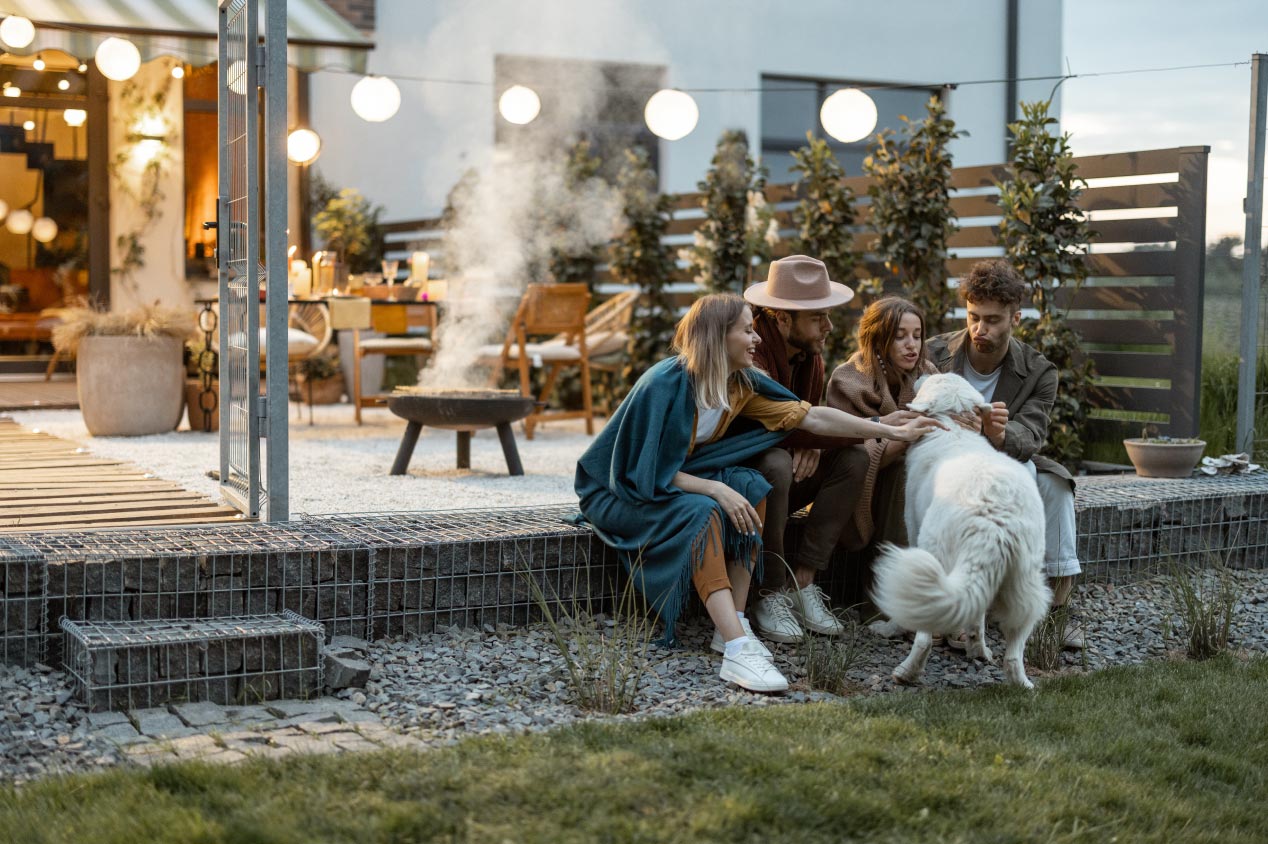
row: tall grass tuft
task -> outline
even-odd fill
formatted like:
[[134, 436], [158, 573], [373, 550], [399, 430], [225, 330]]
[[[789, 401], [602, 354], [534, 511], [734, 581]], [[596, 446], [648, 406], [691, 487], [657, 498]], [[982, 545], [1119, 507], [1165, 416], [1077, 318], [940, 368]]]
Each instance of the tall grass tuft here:
[[1025, 661], [1038, 670], [1049, 671], [1058, 669], [1063, 665], [1062, 654], [1067, 633], [1073, 622], [1068, 605], [1053, 608], [1034, 628], [1026, 644], [1025, 653]]
[[865, 644], [860, 625], [850, 614], [840, 618], [845, 630], [841, 636], [833, 638], [821, 637], [807, 631], [796, 647], [796, 657], [806, 682], [811, 688], [839, 695], [845, 694], [850, 688], [849, 672], [860, 662]]
[[609, 714], [621, 714], [634, 711], [641, 687], [655, 664], [649, 653], [655, 625], [642, 597], [635, 587], [636, 579], [641, 573], [641, 566], [636, 564], [632, 569], [609, 616], [596, 612], [589, 596], [583, 601], [576, 598], [576, 587], [567, 606], [555, 594], [549, 600], [541, 585], [528, 569], [521, 569], [519, 573], [528, 583], [533, 600], [541, 612], [567, 670], [569, 686], [575, 702], [581, 709]]
[[1212, 553], [1209, 567], [1204, 571], [1173, 563], [1169, 584], [1173, 605], [1172, 629], [1185, 641], [1187, 655], [1196, 661], [1209, 659], [1227, 650], [1236, 606], [1241, 596], [1242, 588], [1235, 580], [1225, 562]]

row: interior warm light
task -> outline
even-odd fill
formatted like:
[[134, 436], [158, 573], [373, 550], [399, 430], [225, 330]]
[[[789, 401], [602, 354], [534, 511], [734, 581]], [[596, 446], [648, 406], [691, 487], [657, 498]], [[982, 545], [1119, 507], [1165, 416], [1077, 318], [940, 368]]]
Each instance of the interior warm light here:
[[34, 40], [35, 28], [31, 21], [27, 18], [15, 15], [10, 15], [0, 22], [0, 41], [11, 48], [18, 49], [25, 48]]
[[877, 111], [874, 101], [863, 91], [856, 89], [839, 89], [824, 100], [820, 112], [820, 120], [825, 131], [838, 141], [849, 143], [860, 141], [872, 133], [877, 123]]
[[141, 60], [137, 47], [129, 40], [117, 37], [111, 37], [104, 40], [98, 47], [95, 53], [96, 64], [104, 76], [115, 81], [125, 81], [133, 77], [139, 69]]
[[46, 64], [42, 57], [43, 56], [37, 56], [32, 65], [34, 70], [39, 71], [44, 71], [46, 68]]
[[58, 234], [59, 228], [56, 222], [48, 217], [40, 217], [35, 220], [31, 229], [31, 234], [34, 239], [41, 243], [48, 243], [54, 240]]
[[35, 128], [35, 121], [27, 119], [23, 124], [23, 129], [26, 131], [33, 131]]
[[79, 109], [66, 109], [63, 113], [63, 117], [68, 126], [75, 127], [81, 126], [85, 123], [87, 115], [85, 110]]
[[70, 82], [66, 79], [61, 79], [57, 84], [58, 89], [62, 91], [68, 90], [70, 86]]
[[26, 209], [18, 209], [10, 212], [6, 220], [5, 226], [11, 233], [19, 235], [25, 235], [30, 232], [34, 222], [34, 218], [32, 212]]
[[86, 63], [82, 62], [77, 67], [78, 72], [83, 73], [87, 72], [87, 67]]
[[176, 79], [182, 79], [185, 75], [185, 70], [183, 66], [178, 64], [171, 69], [171, 76]]
[[21, 89], [16, 86], [11, 85], [3, 89], [3, 94], [5, 97], [16, 98], [22, 95]]
[[292, 131], [287, 137], [287, 154], [290, 161], [299, 165], [307, 164], [314, 160], [320, 152], [321, 144], [320, 137], [311, 129], [302, 128]]
[[3, 220], [7, 215], [9, 210], [9, 206], [4, 200], [0, 199], [0, 220]]
[[509, 122], [518, 125], [524, 125], [533, 121], [540, 114], [541, 104], [539, 96], [533, 89], [519, 85], [513, 85], [501, 94], [498, 104], [500, 115]]
[[654, 94], [647, 102], [644, 113], [645, 121], [652, 132], [659, 137], [672, 141], [679, 140], [695, 129], [699, 116], [699, 109], [693, 98], [685, 92], [671, 89], [662, 89]]
[[399, 109], [401, 100], [399, 88], [390, 78], [379, 76], [366, 76], [356, 83], [351, 92], [350, 99], [354, 112], [363, 119], [369, 122], [383, 122], [395, 115]]

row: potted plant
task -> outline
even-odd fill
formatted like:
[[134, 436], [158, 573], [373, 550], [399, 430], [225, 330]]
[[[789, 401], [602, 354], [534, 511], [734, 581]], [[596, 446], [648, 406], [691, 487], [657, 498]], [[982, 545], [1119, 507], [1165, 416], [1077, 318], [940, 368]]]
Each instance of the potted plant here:
[[382, 233], [379, 219], [382, 212], [381, 206], [374, 206], [355, 189], [344, 188], [326, 202], [323, 208], [313, 218], [315, 233], [323, 241], [325, 250], [336, 253], [342, 259], [342, 272], [360, 273], [378, 271], [382, 252]]
[[299, 399], [314, 404], [332, 404], [340, 402], [345, 392], [345, 383], [338, 356], [333, 354], [321, 354], [301, 360], [297, 365], [296, 380], [299, 386]]
[[1141, 438], [1130, 438], [1122, 440], [1138, 476], [1154, 478], [1185, 478], [1190, 476], [1201, 458], [1206, 445], [1204, 440], [1193, 438], [1175, 438], [1167, 436], [1159, 436], [1148, 426], [1143, 430]]
[[219, 410], [218, 353], [213, 349], [208, 347], [203, 336], [199, 334], [185, 342], [185, 357], [186, 376], [185, 385], [185, 403], [190, 431], [214, 432], [219, 430]]
[[60, 353], [77, 358], [77, 380], [79, 403], [86, 427], [92, 436], [132, 436], [168, 432], [178, 427], [184, 404], [183, 342], [194, 326], [190, 312], [155, 304], [124, 312], [102, 312], [87, 308], [69, 308], [62, 314], [62, 323], [53, 330], [53, 344]]

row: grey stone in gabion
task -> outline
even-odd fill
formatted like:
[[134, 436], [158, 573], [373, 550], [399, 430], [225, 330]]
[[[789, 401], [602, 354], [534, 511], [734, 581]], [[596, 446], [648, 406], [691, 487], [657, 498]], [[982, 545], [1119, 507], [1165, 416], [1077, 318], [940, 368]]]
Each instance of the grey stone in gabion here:
[[371, 666], [356, 653], [348, 650], [331, 650], [324, 654], [324, 670], [326, 687], [333, 691], [349, 688], [363, 688], [369, 678]]
[[435, 606], [438, 610], [445, 609], [462, 608], [467, 605], [467, 585], [465, 579], [455, 578], [442, 578], [435, 584]]
[[40, 632], [42, 620], [42, 600], [23, 597], [0, 598], [0, 602], [3, 606], [0, 615], [3, 625], [0, 631], [4, 636], [21, 635], [30, 632]]
[[148, 594], [137, 596], [133, 605], [133, 616], [140, 619], [196, 618], [203, 614], [199, 612], [199, 596], [195, 593], [183, 592], [174, 594]]
[[197, 559], [189, 556], [164, 559], [160, 572], [160, 590], [165, 593], [178, 593], [195, 592], [198, 588], [199, 569]]
[[437, 581], [433, 579], [426, 579], [421, 581], [390, 584], [396, 593], [394, 597], [399, 596], [399, 600], [395, 601], [395, 606], [407, 611], [412, 610], [426, 610], [435, 608], [437, 604]]
[[65, 570], [67, 585], [67, 594], [86, 595], [116, 594], [124, 591], [124, 579], [122, 562], [114, 559], [109, 561], [87, 561], [76, 565], [82, 567], [82, 571]]
[[226, 640], [209, 642], [206, 658], [207, 673], [212, 676], [237, 673], [241, 671], [243, 666], [243, 644], [241, 640]]
[[124, 594], [115, 593], [102, 596], [91, 596], [86, 599], [85, 618], [95, 621], [119, 621], [131, 619], [131, 596]]
[[44, 580], [44, 563], [40, 561], [6, 561], [0, 565], [0, 581], [2, 585], [4, 594], [17, 596], [29, 594], [36, 595], [42, 595]]
[[127, 559], [120, 561], [122, 569], [124, 590], [136, 592], [157, 592], [161, 585], [161, 559]]

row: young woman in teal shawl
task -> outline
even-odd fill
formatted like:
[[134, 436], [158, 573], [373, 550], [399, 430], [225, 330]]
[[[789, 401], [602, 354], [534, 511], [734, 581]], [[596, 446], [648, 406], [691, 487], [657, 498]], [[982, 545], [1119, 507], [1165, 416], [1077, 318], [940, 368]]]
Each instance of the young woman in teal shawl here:
[[[758, 556], [764, 500], [771, 487], [758, 472], [738, 464], [780, 441], [794, 428], [830, 436], [916, 440], [937, 423], [921, 417], [898, 428], [862, 419], [828, 407], [812, 407], [753, 367], [753, 353], [759, 341], [749, 306], [736, 294], [717, 294], [698, 299], [679, 323], [673, 344], [678, 355], [654, 365], [640, 379], [578, 463], [575, 485], [583, 517], [607, 543], [617, 549], [626, 568], [666, 624], [665, 641], [673, 641], [675, 622], [686, 599], [688, 583], [693, 581], [716, 627], [713, 648], [724, 653], [721, 676], [753, 691], [781, 691], [788, 686], [743, 615], [750, 579]], [[758, 424], [729, 428], [740, 415]]]

